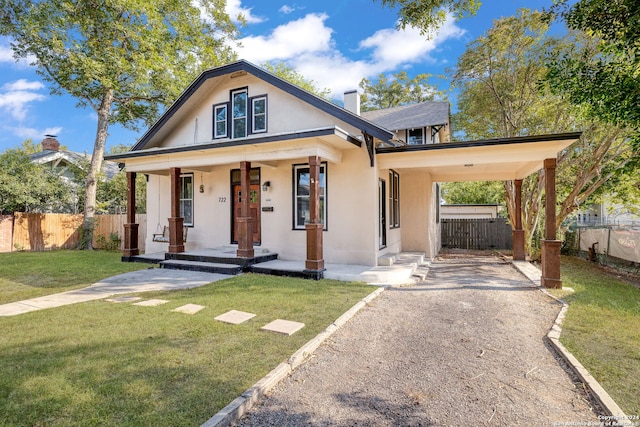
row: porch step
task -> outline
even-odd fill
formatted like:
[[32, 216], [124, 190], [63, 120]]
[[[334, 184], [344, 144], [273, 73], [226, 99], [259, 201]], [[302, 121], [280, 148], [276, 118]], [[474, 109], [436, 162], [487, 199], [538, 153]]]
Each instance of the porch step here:
[[232, 275], [236, 275], [242, 273], [243, 267], [236, 264], [207, 262], [199, 261], [183, 260], [169, 259], [171, 260], [166, 260], [159, 263], [161, 268], [179, 270], [195, 271], [225, 274]]
[[192, 253], [187, 252], [183, 253], [167, 253], [166, 256], [167, 260], [184, 261], [233, 265], [240, 266], [241, 269], [248, 266], [277, 259], [278, 255], [275, 253], [257, 254], [251, 258], [239, 258], [234, 256], [224, 256], [203, 252], [201, 253], [194, 252]]

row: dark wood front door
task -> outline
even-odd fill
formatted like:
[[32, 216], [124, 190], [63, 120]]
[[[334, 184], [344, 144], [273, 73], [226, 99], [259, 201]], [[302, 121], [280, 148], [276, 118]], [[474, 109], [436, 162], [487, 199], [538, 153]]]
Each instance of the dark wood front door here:
[[[250, 203], [250, 216], [253, 221], [253, 244], [261, 244], [261, 228], [260, 209], [261, 189], [259, 184], [251, 184], [249, 193]], [[232, 239], [233, 243], [237, 243], [239, 238], [236, 218], [241, 217], [241, 201], [243, 196], [241, 193], [241, 186], [235, 183], [233, 186], [233, 234]]]

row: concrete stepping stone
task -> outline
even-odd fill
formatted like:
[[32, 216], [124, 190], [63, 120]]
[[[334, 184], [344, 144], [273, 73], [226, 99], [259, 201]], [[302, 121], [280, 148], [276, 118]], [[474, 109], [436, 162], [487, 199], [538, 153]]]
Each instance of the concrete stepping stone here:
[[279, 319], [277, 319], [260, 328], [264, 330], [275, 332], [287, 335], [291, 335], [304, 327], [306, 325], [303, 323], [297, 322]]
[[214, 318], [216, 320], [228, 323], [235, 324], [240, 324], [256, 316], [256, 314], [235, 310], [232, 310], [225, 313]]
[[200, 311], [206, 307], [204, 306], [203, 306], [195, 304], [187, 304], [185, 305], [177, 308], [172, 310], [172, 311], [177, 312], [188, 314], [194, 314]]
[[169, 302], [168, 300], [156, 299], [152, 299], [135, 303], [131, 304], [133, 305], [142, 306], [158, 306]]
[[137, 301], [142, 299], [141, 297], [133, 296], [120, 296], [122, 297], [118, 297], [110, 298], [106, 299], [107, 302], [118, 303], [125, 303]]

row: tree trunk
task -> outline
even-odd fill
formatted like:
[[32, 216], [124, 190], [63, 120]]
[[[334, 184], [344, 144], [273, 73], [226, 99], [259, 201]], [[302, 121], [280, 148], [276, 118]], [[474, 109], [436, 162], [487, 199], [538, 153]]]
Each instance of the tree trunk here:
[[80, 249], [92, 250], [93, 246], [92, 242], [95, 225], [96, 201], [98, 178], [101, 170], [108, 132], [108, 121], [114, 96], [112, 89], [106, 89], [99, 107], [97, 111], [98, 120], [93, 152], [89, 171], [86, 178], [85, 195], [85, 206], [82, 227], [82, 236], [80, 245]]

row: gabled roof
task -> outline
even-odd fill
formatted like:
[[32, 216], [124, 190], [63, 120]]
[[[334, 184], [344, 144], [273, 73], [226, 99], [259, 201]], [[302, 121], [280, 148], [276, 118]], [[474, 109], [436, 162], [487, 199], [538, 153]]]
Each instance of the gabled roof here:
[[329, 114], [342, 121], [347, 123], [380, 140], [387, 141], [391, 139], [393, 135], [386, 129], [365, 119], [303, 89], [245, 60], [239, 61], [204, 71], [190, 85], [140, 139], [133, 147], [132, 151], [142, 150], [151, 142], [156, 134], [166, 125], [170, 125], [171, 119], [208, 80], [241, 72], [248, 73]]
[[[53, 150], [44, 150], [39, 152], [34, 153], [29, 156], [32, 163], [41, 164], [51, 163], [58, 160], [62, 160], [79, 167], [83, 167], [83, 162], [87, 164], [91, 161], [91, 154], [75, 152], [64, 150], [57, 151]], [[102, 164], [102, 173], [104, 173], [107, 179], [111, 179], [118, 173], [120, 169], [117, 163], [106, 160]]]
[[363, 112], [362, 117], [380, 126], [392, 131], [445, 124], [449, 122], [449, 111], [450, 107], [448, 102], [440, 102], [432, 101], [378, 110]]

